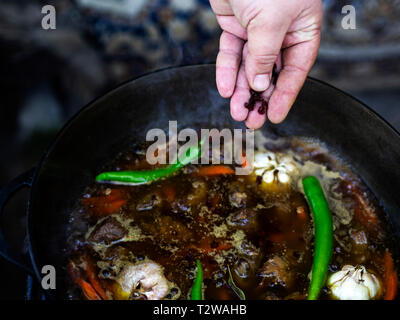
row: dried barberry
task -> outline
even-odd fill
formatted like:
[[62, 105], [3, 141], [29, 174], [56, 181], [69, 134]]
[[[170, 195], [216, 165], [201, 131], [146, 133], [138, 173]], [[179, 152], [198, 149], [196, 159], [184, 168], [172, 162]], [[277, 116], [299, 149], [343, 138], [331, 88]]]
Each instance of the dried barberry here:
[[[251, 89], [250, 90], [250, 97], [249, 101], [244, 104], [244, 107], [249, 110], [249, 112], [253, 111], [255, 108], [258, 101], [262, 105], [260, 105], [257, 110], [260, 115], [264, 114], [267, 112], [269, 99], [268, 97], [268, 100], [263, 97], [261, 92], [257, 92]], [[271, 78], [271, 84], [276, 85], [277, 80], [279, 73], [278, 73], [276, 64], [275, 64], [272, 71]]]

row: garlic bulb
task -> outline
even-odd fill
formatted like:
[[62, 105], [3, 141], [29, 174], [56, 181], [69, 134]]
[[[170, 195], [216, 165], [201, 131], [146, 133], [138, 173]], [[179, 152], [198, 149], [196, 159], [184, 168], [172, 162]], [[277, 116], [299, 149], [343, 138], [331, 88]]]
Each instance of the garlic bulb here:
[[364, 266], [357, 266], [345, 265], [341, 270], [331, 275], [327, 284], [335, 298], [341, 300], [370, 300], [378, 297], [381, 291], [381, 287], [379, 279], [372, 273], [367, 271]]
[[278, 182], [282, 184], [288, 184], [291, 180], [291, 174], [297, 170], [295, 163], [288, 157], [284, 157], [278, 158], [277, 155], [271, 152], [266, 152], [262, 153], [260, 152], [255, 154], [254, 163], [255, 175], [262, 176], [262, 181], [268, 184], [270, 184], [274, 182]]

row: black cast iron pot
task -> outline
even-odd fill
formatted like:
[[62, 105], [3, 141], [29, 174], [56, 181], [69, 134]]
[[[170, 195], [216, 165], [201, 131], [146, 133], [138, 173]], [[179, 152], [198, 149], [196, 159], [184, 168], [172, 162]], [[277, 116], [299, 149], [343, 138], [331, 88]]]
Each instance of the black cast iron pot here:
[[[144, 142], [146, 132], [153, 128], [167, 129], [169, 120], [177, 120], [180, 128], [192, 127], [215, 128], [243, 128], [242, 124], [235, 122], [229, 114], [229, 101], [220, 97], [215, 87], [215, 65], [201, 65], [169, 69], [148, 74], [121, 86], [83, 108], [60, 132], [36, 168], [20, 176], [0, 191], [0, 212], [12, 193], [24, 186], [31, 187], [27, 216], [27, 231], [29, 258], [19, 256], [9, 248], [0, 232], [0, 251], [3, 256], [36, 275], [40, 281], [42, 265], [54, 265], [57, 271], [57, 288], [48, 295], [54, 298], [65, 299], [67, 282], [66, 269], [66, 240], [71, 231], [69, 221], [71, 209], [82, 194], [86, 186], [92, 184], [101, 167], [132, 142]], [[400, 198], [397, 193], [400, 188], [400, 136], [394, 129], [361, 102], [330, 86], [313, 79], [308, 79], [286, 121], [279, 125], [266, 124], [261, 130], [282, 136], [293, 135], [318, 138], [343, 158], [371, 189], [387, 212], [388, 218], [397, 237], [400, 229]]]

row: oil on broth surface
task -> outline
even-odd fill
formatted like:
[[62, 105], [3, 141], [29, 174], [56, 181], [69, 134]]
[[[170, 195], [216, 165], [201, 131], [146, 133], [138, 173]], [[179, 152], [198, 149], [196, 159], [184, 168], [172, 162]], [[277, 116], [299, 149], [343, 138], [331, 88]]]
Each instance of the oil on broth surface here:
[[[333, 214], [334, 228], [334, 248], [329, 270], [331, 275], [346, 265], [363, 266], [377, 278], [380, 288], [374, 298], [383, 298], [386, 294], [388, 252], [387, 244], [389, 239], [385, 226], [386, 220], [371, 194], [356, 176], [337, 159], [318, 144], [299, 139], [291, 139], [275, 144], [263, 143], [255, 158], [255, 170], [250, 176], [238, 176], [233, 174], [207, 175], [200, 165], [189, 165], [172, 177], [141, 186], [119, 186], [107, 184], [94, 184], [88, 188], [73, 215], [82, 227], [73, 235], [69, 269], [71, 277], [71, 298], [104, 299], [187, 299], [196, 274], [196, 259], [200, 260], [204, 270], [204, 299], [238, 299], [239, 297], [229, 284], [229, 267], [235, 284], [243, 291], [247, 299], [306, 299], [313, 256], [313, 220], [300, 183], [302, 177], [310, 174], [319, 177]], [[142, 153], [129, 150], [116, 158], [106, 169], [138, 170], [151, 168], [146, 162]], [[325, 286], [321, 294], [320, 299], [332, 299], [332, 291]]]

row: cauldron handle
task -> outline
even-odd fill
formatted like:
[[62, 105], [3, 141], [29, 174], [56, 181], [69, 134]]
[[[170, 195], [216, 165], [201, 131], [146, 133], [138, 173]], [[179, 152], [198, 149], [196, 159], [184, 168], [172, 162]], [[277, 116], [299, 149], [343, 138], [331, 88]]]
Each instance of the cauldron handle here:
[[[3, 213], [3, 210], [9, 199], [19, 190], [25, 187], [31, 187], [34, 175], [35, 169], [34, 167], [28, 171], [20, 175], [13, 180], [9, 183], [0, 189], [0, 217]], [[31, 274], [34, 273], [31, 265], [30, 260], [27, 255], [23, 255], [12, 249], [9, 245], [2, 231], [2, 228], [0, 228], [0, 255], [4, 257], [7, 260]]]

